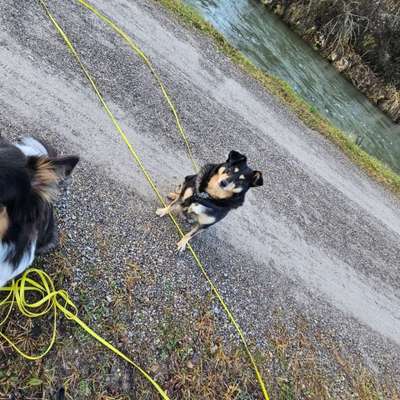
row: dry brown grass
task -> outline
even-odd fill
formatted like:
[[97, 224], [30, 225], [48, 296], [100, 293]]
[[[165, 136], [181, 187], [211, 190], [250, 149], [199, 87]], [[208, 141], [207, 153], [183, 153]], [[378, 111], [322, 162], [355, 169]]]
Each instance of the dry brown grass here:
[[389, 376], [385, 377], [378, 377], [362, 363], [361, 358], [348, 351], [327, 332], [311, 332], [305, 317], [300, 317], [296, 322], [297, 328], [290, 334], [284, 325], [277, 323], [274, 328], [270, 339], [275, 351], [274, 359], [278, 361], [280, 372], [274, 380], [280, 389], [280, 398], [320, 400], [342, 399], [379, 400], [399, 400], [400, 390], [393, 378]]
[[356, 10], [359, 8], [359, 1], [343, 1], [339, 0], [332, 3], [341, 10], [332, 19], [328, 21], [322, 29], [328, 40], [331, 51], [337, 52], [342, 55], [346, 54], [348, 48], [352, 47], [359, 36], [362, 30], [366, 30], [365, 25], [368, 25], [368, 18], [357, 14]]
[[[227, 342], [222, 336], [212, 310], [213, 298], [195, 298], [187, 292], [192, 307], [198, 310], [196, 320], [175, 314], [173, 302], [165, 305], [156, 337], [160, 343], [156, 351], [128, 338], [130, 329], [125, 315], [127, 308], [121, 305], [130, 290], [134, 292], [136, 285], [154, 285], [154, 276], [149, 275], [137, 264], [129, 263], [125, 278], [125, 287], [112, 289], [112, 306], [104, 306], [100, 300], [93, 305], [80, 308], [80, 316], [95, 328], [103, 337], [121, 348], [148, 371], [167, 390], [171, 398], [180, 400], [199, 399], [247, 400], [260, 398], [260, 391], [245, 353], [236, 338]], [[263, 353], [252, 346], [252, 351], [264, 377], [272, 399], [288, 400], [293, 399], [321, 400], [336, 399], [383, 400], [400, 400], [400, 393], [391, 376], [376, 377], [358, 357], [352, 355], [328, 333], [321, 331], [312, 331], [305, 317], [298, 317], [296, 321], [284, 321], [282, 313], [275, 313], [275, 324], [267, 333], [265, 339], [269, 346]], [[159, 399], [152, 387], [131, 368], [119, 360], [72, 323], [61, 318], [58, 325], [59, 338], [51, 353], [44, 359], [34, 362], [25, 361], [3, 342], [0, 343], [0, 399], [28, 400], [33, 399], [49, 399], [61, 385], [65, 387], [68, 400], [95, 399], [131, 399], [133, 393], [140, 399]], [[45, 348], [51, 334], [51, 320], [47, 317], [32, 321], [14, 313], [7, 324], [0, 328], [28, 353], [36, 354]], [[68, 287], [70, 272], [67, 260], [60, 252], [54, 255], [57, 264], [52, 267], [55, 285]], [[75, 286], [74, 290], [85, 305], [85, 291]], [[132, 299], [133, 308], [139, 308]]]
[[[140, 354], [135, 354], [134, 345], [127, 340], [128, 327], [121, 321], [119, 311], [105, 319], [98, 328], [105, 337], [115, 343], [125, 343], [127, 352], [139, 359], [144, 366], [153, 360], [147, 368], [173, 399], [202, 399], [247, 400], [260, 398], [260, 392], [245, 354], [235, 342], [228, 345], [218, 332], [215, 319], [210, 310], [212, 298], [207, 301], [196, 300], [200, 316], [194, 321], [176, 317], [172, 307], [166, 311], [158, 333], [161, 347], [157, 355], [140, 346]], [[390, 377], [377, 377], [363, 364], [361, 359], [349, 354], [328, 332], [312, 332], [306, 319], [300, 316], [295, 323], [295, 329], [289, 329], [278, 314], [275, 325], [267, 332], [266, 340], [271, 345], [265, 353], [252, 349], [261, 368], [272, 398], [284, 400], [297, 399], [317, 400], [346, 399], [373, 400], [399, 400], [400, 391]], [[125, 390], [118, 379], [112, 372], [117, 360], [74, 325], [61, 323], [65, 332], [49, 357], [37, 362], [27, 362], [15, 355], [11, 349], [3, 344], [0, 359], [0, 400], [13, 393], [16, 399], [37, 399], [46, 398], [62, 384], [67, 389], [68, 399], [130, 399], [133, 393], [139, 399], [159, 399], [152, 388], [131, 369], [118, 361], [119, 367], [131, 383]], [[32, 337], [32, 322], [14, 316], [6, 331], [28, 350], [33, 352], [44, 345], [50, 332], [47, 320], [41, 322], [41, 331], [36, 333], [36, 338]]]
[[[183, 295], [191, 301], [190, 306], [197, 310], [197, 317], [193, 320], [188, 316], [174, 314], [174, 302], [165, 305], [159, 319], [159, 328], [153, 340], [158, 339], [159, 345], [156, 349], [147, 347], [135, 337], [129, 340], [130, 325], [126, 318], [126, 307], [120, 307], [119, 296], [126, 296], [127, 287], [134, 290], [137, 284], [154, 284], [154, 277], [148, 276], [137, 264], [130, 264], [125, 280], [126, 288], [114, 290], [113, 305], [104, 307], [100, 298], [93, 307], [85, 306], [80, 309], [80, 316], [107, 340], [119, 347], [147, 370], [168, 392], [171, 398], [180, 400], [199, 399], [247, 400], [260, 398], [260, 391], [246, 356], [236, 337], [228, 341], [222, 337], [217, 320], [212, 312], [213, 298], [196, 298], [190, 293]], [[319, 328], [311, 328], [306, 317], [298, 316], [295, 321], [285, 321], [283, 314], [276, 312], [274, 316], [275, 323], [266, 334], [265, 339], [269, 346], [262, 352], [251, 346], [254, 355], [264, 377], [272, 399], [286, 400], [297, 399], [317, 400], [344, 399], [373, 400], [400, 400], [399, 388], [390, 376], [377, 376], [369, 370], [361, 358], [351, 354], [335, 337]], [[72, 323], [61, 318], [58, 325], [59, 339], [50, 354], [44, 359], [34, 362], [29, 362], [21, 358], [4, 342], [0, 342], [0, 399], [30, 400], [37, 399], [49, 399], [61, 385], [65, 387], [68, 400], [95, 399], [159, 399], [152, 387], [133, 369], [119, 360]], [[51, 333], [51, 320], [47, 317], [32, 321], [14, 313], [7, 324], [0, 328], [27, 352], [36, 354], [45, 348]], [[67, 290], [70, 270], [66, 267], [68, 262], [61, 253], [55, 256], [60, 268], [54, 265], [52, 269], [58, 273], [52, 275], [58, 288], [61, 281]], [[85, 289], [74, 288], [75, 294], [82, 296], [82, 307], [85, 303]], [[60, 277], [60, 271], [64, 271], [66, 275]]]
[[387, 94], [388, 100], [385, 102], [387, 103], [386, 108], [388, 113], [393, 116], [396, 120], [400, 120], [400, 91], [395, 88], [396, 87], [390, 86], [388, 90], [388, 96]]

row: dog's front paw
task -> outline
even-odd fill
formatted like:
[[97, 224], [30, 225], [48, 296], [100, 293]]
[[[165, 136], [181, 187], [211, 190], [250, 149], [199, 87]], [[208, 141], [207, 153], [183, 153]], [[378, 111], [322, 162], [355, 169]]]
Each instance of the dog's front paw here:
[[177, 246], [179, 253], [183, 253], [184, 252], [189, 241], [189, 239], [185, 237], [184, 237], [178, 242]]
[[156, 214], [160, 217], [165, 217], [163, 216], [167, 215], [169, 210], [167, 206], [166, 208], [159, 208], [156, 210]]

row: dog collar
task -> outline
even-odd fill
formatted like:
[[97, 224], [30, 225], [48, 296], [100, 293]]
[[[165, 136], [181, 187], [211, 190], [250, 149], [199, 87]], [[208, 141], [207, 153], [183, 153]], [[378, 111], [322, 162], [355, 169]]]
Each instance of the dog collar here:
[[196, 194], [199, 195], [197, 196], [203, 199], [210, 199], [210, 197], [208, 193], [206, 192], [200, 192]]

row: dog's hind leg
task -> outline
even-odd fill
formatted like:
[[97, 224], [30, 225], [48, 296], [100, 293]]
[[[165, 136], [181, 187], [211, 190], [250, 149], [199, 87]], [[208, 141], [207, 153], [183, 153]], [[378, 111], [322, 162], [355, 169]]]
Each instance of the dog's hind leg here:
[[191, 239], [205, 229], [205, 227], [201, 225], [196, 225], [191, 231], [184, 235], [177, 245], [178, 246], [178, 250], [179, 252], [183, 252], [185, 250], [188, 243]]

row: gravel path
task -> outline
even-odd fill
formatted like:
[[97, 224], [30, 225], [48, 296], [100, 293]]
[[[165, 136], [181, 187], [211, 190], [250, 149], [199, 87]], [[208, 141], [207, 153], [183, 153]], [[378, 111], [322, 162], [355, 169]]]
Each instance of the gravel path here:
[[[249, 193], [246, 205], [194, 241], [195, 247], [248, 337], [264, 347], [264, 335], [274, 318], [272, 310], [283, 309], [288, 322], [301, 311], [315, 326], [330, 330], [335, 338], [363, 355], [372, 369], [400, 376], [400, 280], [399, 257], [400, 221], [399, 202], [350, 163], [337, 149], [318, 134], [304, 127], [289, 111], [284, 109], [254, 81], [246, 76], [217, 51], [209, 40], [183, 27], [156, 3], [144, 0], [94, 1], [94, 5], [110, 16], [132, 36], [156, 65], [176, 104], [199, 163], [222, 160], [232, 148], [245, 153], [253, 167], [263, 171], [265, 186]], [[0, 4], [0, 133], [11, 138], [27, 133], [39, 134], [66, 152], [80, 153], [82, 160], [60, 209], [66, 251], [73, 267], [71, 284], [87, 290], [89, 302], [97, 298], [105, 299], [110, 283], [124, 279], [127, 259], [140, 264], [154, 278], [138, 295], [147, 304], [140, 316], [131, 311], [126, 317], [130, 328], [144, 340], [149, 336], [167, 298], [174, 298], [177, 313], [196, 313], [185, 304], [185, 296], [204, 296], [208, 287], [188, 254], [178, 257], [175, 250], [176, 235], [172, 224], [155, 216], [157, 204], [154, 196], [72, 58], [35, 1], [2, 0]], [[71, 1], [50, 1], [50, 7], [77, 47], [105, 97], [164, 194], [192, 170], [172, 117], [147, 69], [108, 28]], [[233, 333], [216, 305], [214, 309], [227, 333]]]

